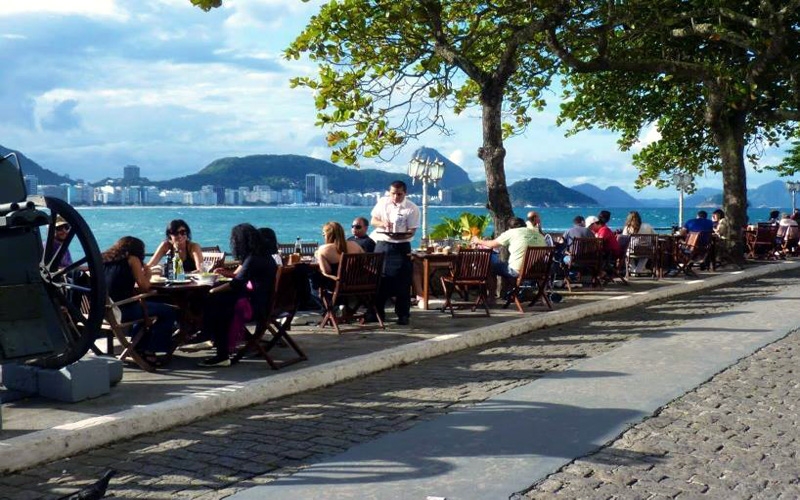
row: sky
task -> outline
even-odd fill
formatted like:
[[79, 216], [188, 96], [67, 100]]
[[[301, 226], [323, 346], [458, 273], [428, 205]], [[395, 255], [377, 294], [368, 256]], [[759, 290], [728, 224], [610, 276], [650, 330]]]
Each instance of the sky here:
[[[138, 165], [144, 177], [159, 180], [195, 173], [217, 158], [261, 154], [298, 154], [329, 160], [330, 151], [325, 142], [325, 130], [316, 127], [311, 91], [289, 88], [290, 77], [315, 75], [316, 69], [310, 61], [286, 61], [282, 53], [319, 8], [321, 0], [225, 0], [223, 7], [205, 13], [187, 0], [1, 0], [0, 5], [0, 51], [3, 63], [0, 79], [0, 145], [20, 151], [47, 169], [91, 182], [108, 176], [121, 178], [124, 165]], [[614, 133], [594, 130], [565, 139], [565, 129], [554, 126], [558, 102], [554, 99], [543, 113], [535, 114], [527, 132], [506, 141], [506, 172], [509, 183], [532, 177], [552, 178], [567, 186], [588, 182], [600, 187], [619, 186], [638, 197], [676, 197], [674, 189], [636, 191], [632, 188], [636, 175], [629, 153], [618, 152]], [[391, 162], [361, 161], [362, 167], [404, 172], [414, 150], [420, 146], [432, 147], [465, 169], [473, 180], [485, 179], [482, 162], [475, 156], [481, 143], [480, 110], [476, 108], [446, 119], [452, 134], [446, 136], [431, 130], [418, 142], [409, 143]], [[748, 170], [748, 187], [755, 187], [778, 178], [774, 173], [758, 173]], [[722, 187], [718, 175], [696, 180], [699, 187]], [[779, 150], [765, 156], [764, 165], [780, 162]], [[658, 138], [654, 129], [643, 132], [642, 145]]]

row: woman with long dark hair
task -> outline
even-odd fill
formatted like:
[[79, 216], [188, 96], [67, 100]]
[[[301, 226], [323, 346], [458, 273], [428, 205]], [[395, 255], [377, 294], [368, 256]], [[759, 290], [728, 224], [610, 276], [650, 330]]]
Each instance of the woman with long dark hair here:
[[[112, 301], [117, 302], [150, 290], [151, 269], [143, 263], [145, 246], [141, 239], [131, 236], [126, 236], [121, 238], [111, 247], [102, 254], [107, 292]], [[170, 353], [172, 335], [175, 330], [176, 311], [167, 304], [145, 300], [148, 315], [158, 317], [150, 329], [150, 335], [142, 339], [137, 347], [148, 362], [158, 364], [156, 353]], [[137, 301], [120, 307], [122, 323], [143, 318], [144, 311]], [[137, 333], [138, 325], [131, 330], [131, 336]]]
[[261, 235], [264, 239], [267, 253], [272, 256], [278, 266], [282, 266], [282, 258], [280, 254], [276, 233], [270, 227], [260, 227], [258, 230]]
[[189, 273], [198, 270], [203, 270], [202, 265], [203, 259], [201, 246], [197, 243], [192, 241], [192, 234], [189, 226], [183, 219], [176, 219], [169, 222], [165, 231], [165, 240], [160, 244], [148, 263], [149, 267], [158, 264], [164, 255], [179, 256], [183, 263], [184, 272]]
[[234, 316], [234, 312], [240, 299], [247, 298], [254, 317], [261, 318], [268, 314], [274, 291], [277, 266], [267, 249], [264, 239], [256, 228], [250, 224], [245, 223], [232, 227], [230, 241], [231, 250], [235, 259], [240, 261], [241, 265], [235, 271], [231, 281], [210, 290], [207, 303], [204, 309], [203, 334], [213, 339], [216, 349], [216, 356], [199, 362], [199, 366], [230, 366], [229, 330]]

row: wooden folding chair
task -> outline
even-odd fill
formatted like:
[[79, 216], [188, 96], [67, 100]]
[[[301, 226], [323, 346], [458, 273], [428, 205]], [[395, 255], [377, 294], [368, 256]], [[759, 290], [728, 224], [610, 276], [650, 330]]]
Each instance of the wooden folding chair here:
[[775, 259], [776, 239], [778, 226], [770, 223], [758, 223], [756, 229], [756, 233], [754, 238], [748, 242], [748, 257], [754, 259], [764, 257], [768, 259]]
[[628, 247], [625, 256], [625, 277], [629, 278], [638, 259], [648, 259], [652, 266], [652, 278], [658, 278], [657, 269], [658, 249], [658, 235], [652, 234], [635, 234], [630, 236]]
[[528, 247], [525, 254], [521, 271], [513, 287], [508, 293], [504, 307], [508, 307], [513, 299], [520, 313], [525, 313], [519, 298], [525, 289], [535, 289], [536, 293], [528, 305], [533, 306], [540, 298], [551, 311], [552, 303], [546, 292], [546, 287], [551, 277], [553, 258], [555, 247]]
[[604, 255], [604, 250], [603, 240], [599, 238], [589, 237], [574, 238], [569, 250], [569, 262], [565, 276], [565, 283], [571, 293], [571, 280], [570, 276], [574, 271], [579, 276], [588, 273], [591, 277], [591, 286], [603, 288], [600, 278]]
[[220, 250], [219, 246], [215, 246], [213, 247], [202, 247], [201, 250], [203, 261], [203, 270], [208, 269], [209, 271], [217, 268], [223, 265], [225, 259], [226, 253]]
[[[275, 289], [271, 303], [267, 305], [268, 310], [256, 311], [256, 326], [252, 335], [247, 335], [247, 343], [237, 351], [232, 361], [237, 363], [248, 352], [254, 351], [261, 355], [271, 368], [275, 370], [308, 359], [304, 352], [289, 334], [292, 320], [296, 313], [298, 306], [298, 292], [295, 282], [297, 269], [293, 267], [279, 267], [276, 276]], [[275, 346], [285, 344], [293, 350], [296, 356], [292, 358], [278, 360], [273, 358], [269, 353]], [[272, 336], [266, 343], [263, 338], [268, 330]]]
[[487, 316], [490, 316], [488, 302], [487, 281], [490, 269], [490, 260], [492, 251], [488, 249], [464, 249], [459, 251], [452, 266], [450, 275], [442, 276], [441, 281], [445, 296], [445, 302], [441, 310], [446, 311], [449, 307], [452, 317], [455, 317], [454, 306], [464, 304], [453, 304], [452, 295], [457, 289], [463, 292], [464, 296], [468, 298], [468, 289], [473, 288], [478, 288], [478, 296], [471, 309], [474, 313], [478, 306], [483, 305]]
[[[114, 303], [109, 296], [106, 299], [105, 314], [101, 332], [104, 332], [107, 343], [107, 352], [103, 353], [93, 344], [91, 348], [96, 355], [105, 354], [113, 356], [115, 353], [113, 343], [114, 338], [122, 347], [121, 353], [116, 357], [121, 361], [125, 361], [129, 358], [140, 367], [149, 372], [155, 372], [155, 366], [140, 355], [136, 348], [141, 340], [148, 335], [156, 317], [149, 315], [145, 299], [152, 297], [156, 294], [152, 292], [134, 296]], [[143, 318], [127, 322], [121, 322], [122, 313], [119, 307], [136, 302], [140, 303], [143, 311]], [[88, 298], [84, 297], [81, 302], [81, 312], [88, 314], [89, 303]], [[138, 332], [130, 338], [126, 334], [136, 325], [140, 326]]]
[[[337, 333], [341, 333], [339, 326], [340, 322], [356, 320], [363, 329], [365, 322], [364, 313], [359, 314], [358, 310], [362, 306], [377, 317], [380, 328], [385, 328], [383, 321], [378, 313], [376, 298], [380, 283], [385, 253], [360, 253], [356, 254], [344, 253], [341, 258], [338, 269], [334, 290], [319, 289], [324, 309], [324, 315], [318, 326], [324, 327], [331, 323]], [[336, 315], [340, 307], [345, 313], [340, 317]]]
[[709, 259], [709, 254], [711, 250], [713, 242], [712, 233], [709, 231], [701, 231], [697, 232], [693, 231], [688, 233], [684, 242], [678, 243], [678, 247], [676, 253], [676, 259], [679, 269], [687, 276], [697, 276], [693, 269], [693, 265], [709, 262], [713, 268], [713, 259]]

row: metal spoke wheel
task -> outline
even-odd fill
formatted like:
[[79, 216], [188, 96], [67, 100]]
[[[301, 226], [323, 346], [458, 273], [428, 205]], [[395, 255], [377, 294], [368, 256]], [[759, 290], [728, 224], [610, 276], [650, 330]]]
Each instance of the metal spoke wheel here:
[[[50, 223], [41, 228], [44, 243], [39, 266], [43, 283], [60, 322], [59, 326], [64, 340], [60, 351], [32, 360], [27, 363], [46, 368], [60, 368], [75, 362], [87, 353], [99, 335], [103, 319], [106, 299], [106, 289], [101, 255], [95, 238], [82, 216], [69, 204], [58, 198], [44, 197], [45, 207], [37, 206], [40, 210], [48, 209], [50, 213]], [[56, 225], [69, 225], [69, 230], [57, 230]]]

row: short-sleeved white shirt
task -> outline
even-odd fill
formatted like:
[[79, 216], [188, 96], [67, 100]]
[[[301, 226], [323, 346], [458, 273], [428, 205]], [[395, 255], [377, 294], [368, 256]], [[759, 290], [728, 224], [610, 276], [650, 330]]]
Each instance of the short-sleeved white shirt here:
[[[386, 222], [396, 223], [398, 219], [403, 219], [408, 230], [419, 228], [420, 222], [420, 212], [418, 206], [406, 198], [400, 204], [394, 204], [389, 196], [380, 199], [371, 212], [371, 217]], [[396, 239], [390, 238], [385, 234], [376, 229], [371, 233], [370, 237], [376, 242], [383, 241], [395, 243], [409, 242], [414, 238]]]

